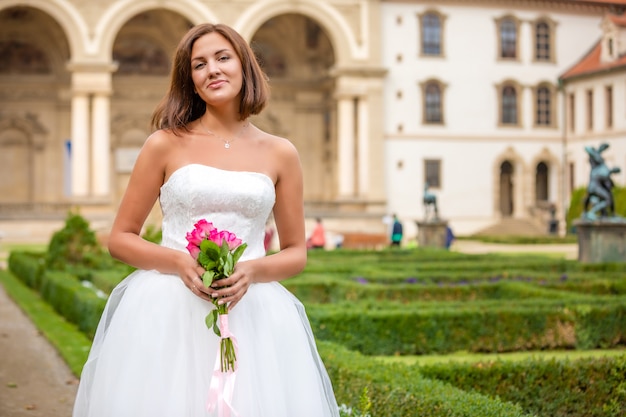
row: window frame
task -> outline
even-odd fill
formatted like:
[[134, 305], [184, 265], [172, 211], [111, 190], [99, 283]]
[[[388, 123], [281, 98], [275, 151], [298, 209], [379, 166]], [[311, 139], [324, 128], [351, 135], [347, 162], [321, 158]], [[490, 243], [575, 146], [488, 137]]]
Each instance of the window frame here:
[[576, 96], [574, 92], [570, 92], [567, 96], [568, 104], [568, 110], [567, 108], [569, 118], [568, 123], [568, 128], [570, 133], [575, 133], [576, 129]]
[[[497, 48], [496, 52], [497, 60], [501, 61], [516, 62], [520, 62], [520, 20], [512, 15], [505, 15], [500, 18], [496, 19], [496, 28]], [[515, 29], [515, 33], [514, 50], [515, 56], [510, 57], [508, 56], [503, 56], [503, 24], [510, 21], [512, 23]]]
[[[533, 90], [533, 119], [534, 127], [541, 128], [557, 128], [556, 111], [556, 96], [557, 90], [555, 86], [548, 82], [544, 82], [537, 85]], [[539, 111], [541, 111], [540, 94], [542, 89], [547, 89], [549, 100], [547, 110], [550, 118], [548, 123], [540, 123]]]
[[594, 93], [593, 89], [588, 89], [585, 91], [586, 109], [587, 114], [586, 125], [586, 129], [589, 133], [594, 130]]
[[[532, 22], [532, 31], [533, 53], [533, 62], [538, 63], [556, 63], [556, 39], [555, 41], [556, 33], [556, 22], [548, 17], [541, 17]], [[548, 29], [548, 46], [549, 56], [546, 58], [539, 58], [538, 37], [539, 37], [538, 28], [539, 24], [546, 24]]]
[[[506, 80], [497, 86], [498, 118], [497, 123], [498, 127], [515, 128], [522, 127], [523, 116], [522, 109], [522, 85], [514, 80]], [[510, 86], [515, 91], [516, 97], [515, 103], [516, 107], [516, 123], [505, 123], [504, 120], [505, 111], [504, 106], [504, 90]]]
[[[424, 182], [428, 183], [428, 187], [434, 189], [442, 189], [442, 160], [439, 158], [424, 158], [423, 161], [423, 166]], [[430, 181], [429, 170], [429, 165], [434, 167], [436, 180], [436, 184]]]
[[[419, 56], [425, 58], [438, 58], [445, 57], [445, 27], [446, 15], [434, 9], [429, 9], [417, 14], [419, 39]], [[424, 19], [430, 16], [437, 16], [439, 23], [439, 53], [427, 53], [425, 50], [425, 35], [424, 37], [425, 30]]]
[[[429, 79], [420, 83], [420, 87], [422, 95], [422, 125], [432, 125], [436, 126], [441, 125], [445, 125], [445, 90], [447, 85], [441, 81], [436, 79]], [[430, 86], [436, 86], [439, 91], [439, 111], [440, 121], [430, 121], [428, 118], [429, 113], [428, 90]]]
[[605, 126], [606, 130], [612, 130], [614, 127], [614, 90], [612, 85], [606, 85], [604, 90], [605, 92]]

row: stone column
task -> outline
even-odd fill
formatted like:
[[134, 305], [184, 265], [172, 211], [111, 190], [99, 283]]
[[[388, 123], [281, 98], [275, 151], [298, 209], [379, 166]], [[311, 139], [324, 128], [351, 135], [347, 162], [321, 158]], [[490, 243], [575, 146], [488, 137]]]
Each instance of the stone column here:
[[105, 62], [91, 62], [70, 62], [67, 66], [68, 70], [72, 72], [72, 136], [71, 140], [72, 192], [72, 197], [107, 197], [110, 193], [110, 96], [112, 92], [112, 73], [117, 70], [117, 64]]
[[367, 197], [369, 193], [369, 177], [370, 173], [369, 160], [370, 156], [369, 147], [369, 105], [366, 97], [359, 97], [357, 105], [357, 119], [358, 127], [357, 131], [358, 155], [358, 194], [361, 196]]
[[92, 139], [91, 154], [91, 185], [92, 195], [101, 197], [105, 197], [109, 195], [111, 178], [110, 171], [110, 156], [111, 152], [110, 147], [110, 99], [108, 94], [98, 93], [92, 98], [92, 131], [91, 135]]
[[71, 105], [71, 130], [72, 134], [71, 141], [71, 188], [72, 196], [87, 196], [89, 193], [89, 171], [88, 167], [89, 159], [89, 99], [87, 94], [83, 93], [74, 93]]
[[339, 197], [353, 197], [355, 193], [355, 123], [354, 116], [355, 110], [353, 97], [344, 97], [339, 97], [338, 104], [338, 187]]

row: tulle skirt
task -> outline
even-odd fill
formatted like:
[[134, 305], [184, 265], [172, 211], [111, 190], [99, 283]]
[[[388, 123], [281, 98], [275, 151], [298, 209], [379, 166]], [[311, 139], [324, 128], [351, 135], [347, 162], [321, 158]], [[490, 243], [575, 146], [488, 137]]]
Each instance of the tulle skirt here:
[[[97, 330], [91, 352], [83, 370], [74, 409], [73, 417], [214, 417], [217, 413], [207, 411], [208, 395], [219, 346], [219, 338], [205, 326], [205, 317], [213, 308], [212, 304], [193, 295], [177, 276], [151, 271], [137, 271], [125, 279], [111, 294]], [[237, 369], [232, 404], [239, 417], [338, 417], [338, 409], [327, 373], [318, 355], [309, 323], [301, 303], [280, 284], [274, 283], [252, 284], [246, 295], [229, 314], [230, 329], [238, 341]]]

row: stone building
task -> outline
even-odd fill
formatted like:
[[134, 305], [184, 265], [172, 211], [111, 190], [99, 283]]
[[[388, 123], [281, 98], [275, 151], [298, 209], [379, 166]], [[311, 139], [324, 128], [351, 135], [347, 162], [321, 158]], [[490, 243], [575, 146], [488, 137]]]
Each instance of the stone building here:
[[[567, 146], [565, 101], [559, 80], [602, 36], [601, 22], [621, 14], [625, 2], [561, 0], [549, 1], [484, 0], [479, 2], [386, 0], [27, 0], [0, 0], [0, 228], [7, 234], [26, 237], [58, 226], [70, 209], [76, 207], [103, 233], [107, 231], [137, 155], [150, 130], [150, 114], [166, 90], [172, 53], [183, 33], [192, 25], [206, 21], [230, 24], [251, 42], [272, 82], [272, 101], [266, 110], [252, 121], [261, 128], [290, 139], [300, 151], [305, 175], [305, 205], [307, 218], [323, 217], [328, 231], [387, 233], [381, 217], [394, 211], [406, 222], [410, 238], [412, 221], [422, 216], [421, 197], [426, 180], [439, 197], [442, 212], [459, 234], [474, 233], [514, 218], [526, 229], [544, 226], [546, 209], [553, 206], [562, 214], [570, 190], [568, 169], [585, 170], [572, 159], [581, 157]], [[613, 136], [624, 141], [624, 81], [616, 84]], [[625, 40], [615, 38], [615, 48], [621, 48]], [[614, 146], [612, 151], [624, 154], [623, 147]], [[156, 208], [150, 221], [159, 220]]]

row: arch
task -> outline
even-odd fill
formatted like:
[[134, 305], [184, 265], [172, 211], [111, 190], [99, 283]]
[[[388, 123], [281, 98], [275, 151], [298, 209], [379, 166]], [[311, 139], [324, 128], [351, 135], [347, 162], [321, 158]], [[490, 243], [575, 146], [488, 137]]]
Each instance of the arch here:
[[316, 21], [326, 32], [335, 51], [336, 65], [339, 67], [346, 64], [352, 59], [366, 58], [366, 52], [363, 46], [359, 46], [348, 24], [341, 15], [327, 4], [311, 0], [303, 0], [295, 4], [290, 1], [276, 0], [271, 2], [256, 2], [243, 12], [234, 26], [245, 39], [250, 40], [258, 29], [268, 20], [282, 14], [298, 13], [306, 16]]
[[[558, 200], [557, 190], [560, 186], [559, 176], [560, 166], [559, 158], [554, 155], [549, 149], [544, 147], [532, 160], [531, 165], [533, 178], [531, 186], [534, 198], [534, 203], [541, 202], [554, 202]], [[545, 165], [545, 178], [540, 175], [539, 171], [541, 163]], [[539, 199], [543, 191], [545, 191], [545, 199]], [[547, 188], [544, 190], [540, 189], [540, 188], [545, 186]]]
[[126, 0], [117, 2], [107, 9], [96, 26], [94, 38], [89, 50], [94, 54], [101, 54], [101, 58], [108, 59], [112, 56], [113, 45], [118, 34], [123, 25], [128, 22], [131, 18], [140, 13], [156, 9], [161, 9], [171, 11], [181, 15], [194, 24], [205, 22], [217, 22], [220, 20], [206, 6], [201, 4], [195, 0], [181, 0], [164, 2], [153, 0]]
[[70, 56], [75, 59], [86, 54], [87, 46], [83, 41], [87, 41], [89, 38], [87, 25], [83, 18], [73, 5], [64, 0], [30, 0], [26, 5], [24, 1], [14, 0], [5, 0], [0, 2], [0, 11], [14, 7], [28, 7], [37, 9], [47, 14], [58, 23], [64, 33], [70, 49]]
[[509, 160], [505, 160], [500, 164], [499, 181], [500, 186], [499, 189], [499, 206], [501, 217], [512, 217], [514, 210], [514, 180], [513, 180], [515, 172], [514, 166]]
[[549, 179], [550, 171], [549, 164], [544, 161], [540, 161], [535, 168], [535, 203], [541, 202], [545, 202], [549, 200], [549, 193], [550, 189], [549, 184]]
[[494, 213], [502, 218], [515, 216], [521, 203], [523, 187], [522, 180], [525, 168], [522, 160], [520, 156], [513, 148], [509, 147], [496, 158], [494, 162], [493, 169], [494, 191], [493, 195]]

